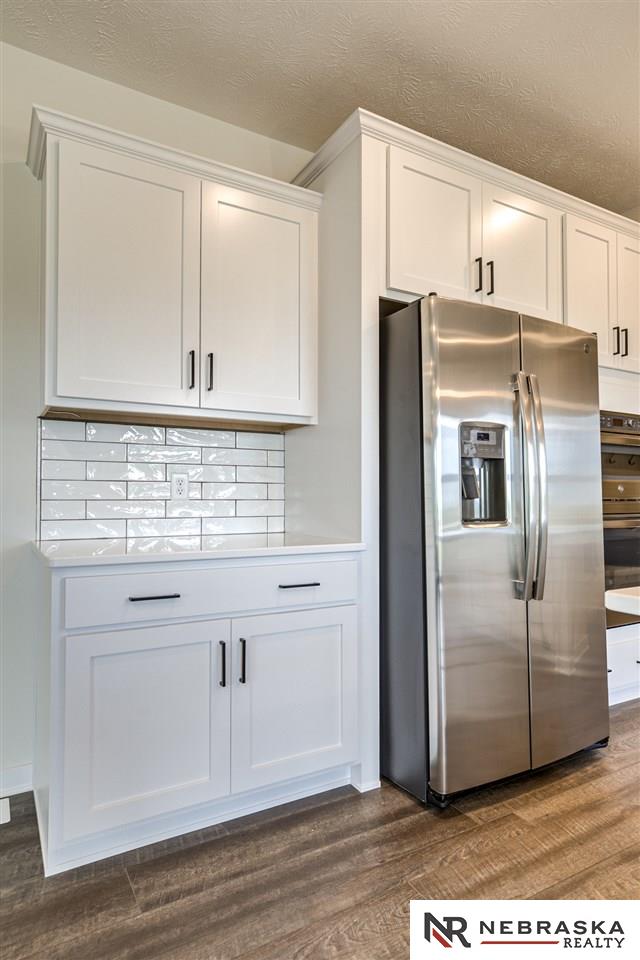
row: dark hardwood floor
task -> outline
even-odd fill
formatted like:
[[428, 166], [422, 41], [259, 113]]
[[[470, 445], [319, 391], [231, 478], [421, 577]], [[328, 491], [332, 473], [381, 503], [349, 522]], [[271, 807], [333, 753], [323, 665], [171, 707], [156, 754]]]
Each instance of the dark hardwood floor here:
[[390, 785], [362, 796], [347, 787], [44, 879], [31, 793], [11, 798], [12, 822], [0, 828], [1, 957], [52, 960], [243, 960], [403, 960], [408, 957], [408, 905], [410, 898], [636, 898], [640, 892], [640, 701], [612, 708], [611, 745], [508, 785], [489, 788], [465, 798], [445, 812], [424, 808]]

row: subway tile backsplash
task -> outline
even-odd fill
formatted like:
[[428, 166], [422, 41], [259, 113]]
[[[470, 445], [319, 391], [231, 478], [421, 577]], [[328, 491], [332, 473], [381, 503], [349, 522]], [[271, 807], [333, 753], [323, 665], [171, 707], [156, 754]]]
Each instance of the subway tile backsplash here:
[[[275, 433], [46, 420], [41, 421], [40, 444], [39, 536], [43, 540], [126, 541], [126, 552], [143, 555], [150, 552], [282, 545], [284, 532], [284, 493], [285, 471], [284, 434]], [[189, 482], [188, 499], [171, 500], [171, 476], [176, 473], [187, 474]]]

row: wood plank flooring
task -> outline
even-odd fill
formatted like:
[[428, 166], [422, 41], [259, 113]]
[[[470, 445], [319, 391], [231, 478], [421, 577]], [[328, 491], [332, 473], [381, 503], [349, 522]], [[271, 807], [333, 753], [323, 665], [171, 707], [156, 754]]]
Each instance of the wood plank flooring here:
[[388, 784], [366, 795], [344, 788], [138, 850], [48, 879], [43, 878], [32, 794], [11, 798], [12, 822], [0, 828], [0, 956], [5, 960], [322, 960], [404, 960], [408, 957], [408, 903], [413, 898], [636, 898], [640, 893], [640, 700], [612, 708], [611, 744], [529, 777], [467, 796], [445, 812], [424, 808]]

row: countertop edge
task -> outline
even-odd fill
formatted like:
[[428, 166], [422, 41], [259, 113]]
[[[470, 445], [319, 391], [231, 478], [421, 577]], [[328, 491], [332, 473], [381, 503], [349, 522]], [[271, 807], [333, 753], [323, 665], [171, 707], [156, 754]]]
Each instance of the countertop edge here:
[[640, 616], [640, 587], [626, 587], [622, 588], [607, 590], [605, 593], [605, 605], [607, 609], [632, 616]]
[[361, 552], [366, 549], [366, 544], [362, 542], [316, 543], [270, 547], [264, 547], [225, 549], [210, 551], [188, 551], [171, 553], [129, 554], [106, 554], [94, 556], [48, 556], [43, 552], [41, 542], [31, 541], [31, 548], [44, 566], [51, 568], [68, 568], [102, 566], [137, 565], [153, 563], [183, 562], [188, 563], [217, 560], [268, 558], [272, 557], [321, 554]]

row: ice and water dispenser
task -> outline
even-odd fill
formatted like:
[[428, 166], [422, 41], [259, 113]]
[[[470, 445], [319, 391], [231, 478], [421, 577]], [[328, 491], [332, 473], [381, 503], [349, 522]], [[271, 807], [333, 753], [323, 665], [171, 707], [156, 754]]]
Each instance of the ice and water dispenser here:
[[459, 434], [459, 447], [461, 482], [462, 524], [494, 523], [506, 522], [505, 441], [505, 427], [498, 424], [476, 423], [465, 422], [460, 425]]

